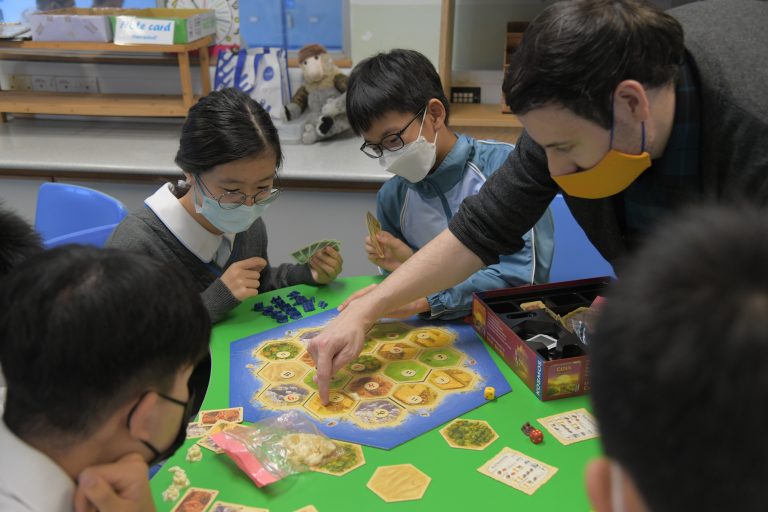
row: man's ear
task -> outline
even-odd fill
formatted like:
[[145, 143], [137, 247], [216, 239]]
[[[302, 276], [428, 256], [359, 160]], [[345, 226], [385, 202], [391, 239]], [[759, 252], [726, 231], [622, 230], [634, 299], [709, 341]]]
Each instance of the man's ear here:
[[429, 99], [427, 106], [427, 116], [431, 121], [436, 132], [440, 130], [445, 125], [446, 117], [446, 109], [442, 102], [436, 98]]
[[137, 439], [148, 441], [151, 439], [151, 433], [154, 429], [156, 404], [157, 406], [159, 398], [156, 393], [147, 393], [140, 399], [133, 409], [128, 426], [131, 436]]
[[618, 84], [614, 92], [613, 100], [614, 116], [618, 120], [635, 123], [646, 122], [650, 119], [650, 104], [646, 90], [640, 83], [634, 80], [624, 80]]

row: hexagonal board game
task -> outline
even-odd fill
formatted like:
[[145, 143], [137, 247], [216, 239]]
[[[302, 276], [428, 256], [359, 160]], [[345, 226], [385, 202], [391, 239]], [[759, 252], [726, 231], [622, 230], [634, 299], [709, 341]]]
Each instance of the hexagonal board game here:
[[233, 342], [230, 348], [230, 406], [243, 406], [246, 421], [256, 421], [292, 410], [301, 411], [324, 433], [334, 439], [388, 449], [392, 448], [486, 403], [482, 390], [487, 386], [494, 386], [499, 397], [511, 389], [481, 341], [468, 324], [411, 320], [379, 323], [368, 332], [365, 351], [336, 375], [331, 383], [331, 401], [326, 407], [320, 403], [314, 378], [314, 363], [306, 350], [311, 339], [338, 313], [334, 310], [307, 317], [293, 323]]

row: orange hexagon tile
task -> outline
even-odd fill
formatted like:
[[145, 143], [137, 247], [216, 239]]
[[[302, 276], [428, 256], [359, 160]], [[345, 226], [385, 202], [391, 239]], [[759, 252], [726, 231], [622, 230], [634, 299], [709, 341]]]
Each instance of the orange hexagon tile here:
[[309, 368], [297, 361], [270, 362], [259, 371], [259, 376], [276, 383], [299, 381], [307, 372]]
[[397, 502], [421, 499], [432, 479], [409, 463], [404, 465], [384, 466], [377, 468], [366, 486], [386, 502]]
[[420, 384], [405, 384], [397, 386], [392, 394], [394, 398], [407, 407], [429, 407], [437, 404], [438, 398], [438, 394], [429, 385], [418, 383]]
[[487, 422], [482, 420], [475, 420], [455, 419], [439, 431], [441, 435], [451, 447], [456, 448], [476, 450], [482, 450], [494, 442], [499, 436]]
[[428, 348], [441, 347], [452, 343], [456, 337], [451, 331], [441, 328], [429, 327], [431, 328], [423, 328], [415, 329], [408, 335], [408, 340], [421, 346]]
[[350, 412], [357, 402], [354, 398], [344, 393], [336, 391], [329, 392], [329, 404], [324, 406], [320, 400], [319, 394], [315, 394], [304, 404], [304, 408], [316, 416], [321, 418], [336, 417], [344, 415]]

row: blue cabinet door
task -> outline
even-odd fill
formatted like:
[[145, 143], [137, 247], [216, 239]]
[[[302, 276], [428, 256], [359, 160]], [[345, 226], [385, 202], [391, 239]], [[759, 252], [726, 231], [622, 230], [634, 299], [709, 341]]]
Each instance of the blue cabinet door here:
[[288, 50], [297, 50], [307, 44], [314, 43], [321, 43], [330, 51], [341, 51], [343, 47], [343, 37], [344, 33], [343, 20], [343, 0], [284, 0]]
[[240, 33], [242, 42], [248, 47], [284, 47], [284, 24], [282, 0], [241, 0], [239, 4], [240, 16]]

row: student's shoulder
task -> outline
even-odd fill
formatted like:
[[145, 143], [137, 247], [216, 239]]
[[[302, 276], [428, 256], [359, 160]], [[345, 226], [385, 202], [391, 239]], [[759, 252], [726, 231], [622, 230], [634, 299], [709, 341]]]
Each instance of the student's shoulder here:
[[476, 139], [470, 138], [475, 150], [472, 161], [481, 171], [484, 175], [488, 176], [492, 174], [501, 167], [515, 148], [515, 144], [488, 139]]
[[141, 208], [130, 212], [117, 226], [110, 237], [108, 245], [114, 247], [124, 246], [124, 247], [140, 245], [150, 239], [157, 236], [158, 231], [164, 227], [155, 214], [148, 208]]
[[377, 202], [388, 202], [395, 201], [403, 196], [407, 188], [405, 179], [399, 176], [393, 176], [382, 185], [377, 194]]

